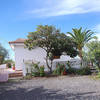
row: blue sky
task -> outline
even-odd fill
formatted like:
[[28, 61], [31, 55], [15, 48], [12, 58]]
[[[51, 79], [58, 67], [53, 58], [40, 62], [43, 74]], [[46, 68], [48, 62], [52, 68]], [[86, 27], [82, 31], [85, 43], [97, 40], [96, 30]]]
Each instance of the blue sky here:
[[3, 46], [9, 50], [11, 58], [14, 56], [12, 55], [14, 55], [7, 42], [10, 41], [14, 40], [18, 38], [26, 38], [28, 32], [36, 31], [35, 30], [36, 26], [40, 24], [44, 24], [43, 25], [47, 24], [56, 26], [56, 27], [61, 29], [62, 32], [66, 32], [71, 31], [72, 28], [78, 28], [81, 26], [84, 28], [92, 29], [92, 30], [97, 32], [96, 36], [97, 35], [100, 39], [100, 0], [93, 0], [91, 3], [91, 0], [0, 0], [0, 42], [2, 42]]

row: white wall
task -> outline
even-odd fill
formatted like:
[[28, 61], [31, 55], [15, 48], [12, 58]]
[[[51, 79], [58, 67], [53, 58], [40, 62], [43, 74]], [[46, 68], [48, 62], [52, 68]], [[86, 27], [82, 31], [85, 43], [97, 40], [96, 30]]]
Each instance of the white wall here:
[[5, 69], [6, 68], [6, 64], [2, 64], [1, 66], [0, 64], [0, 68], [4, 68]]
[[16, 70], [22, 70], [23, 66], [23, 60], [31, 60], [39, 62], [42, 60], [45, 60], [46, 54], [46, 53], [43, 49], [38, 47], [30, 51], [28, 49], [24, 48], [24, 45], [16, 45], [14, 46], [15, 50], [14, 48], [15, 52], [15, 64]]
[[[24, 66], [25, 61], [29, 61], [30, 60], [34, 62], [40, 62], [40, 65], [45, 65], [46, 67], [45, 57], [46, 59], [46, 53], [43, 49], [38, 47], [33, 49], [34, 50], [29, 51], [28, 49], [24, 48], [24, 44], [14, 44], [15, 58], [15, 64], [16, 70], [23, 70], [24, 69], [25, 71]], [[55, 59], [53, 65], [54, 66], [56, 67], [56, 64], [57, 62], [66, 63], [66, 61], [70, 60], [70, 61], [73, 59], [68, 56], [65, 56], [63, 55], [59, 58], [61, 59]], [[75, 60], [72, 66], [77, 67], [80, 67], [80, 63], [79, 65], [78, 63], [79, 66], [77, 66], [77, 63], [76, 64], [77, 60], [76, 62]], [[48, 70], [48, 68], [45, 69]], [[79, 60], [78, 62], [80, 62]]]

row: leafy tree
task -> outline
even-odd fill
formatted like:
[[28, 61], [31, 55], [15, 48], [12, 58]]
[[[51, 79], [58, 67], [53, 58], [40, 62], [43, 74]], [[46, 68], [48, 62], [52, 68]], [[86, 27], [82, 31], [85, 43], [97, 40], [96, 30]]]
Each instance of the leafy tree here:
[[[94, 62], [95, 65], [96, 63], [99, 67], [99, 62], [100, 63], [98, 59], [98, 57], [100, 57], [99, 53], [100, 51], [100, 41], [96, 40], [94, 41], [92, 41], [86, 44], [87, 51], [85, 52], [84, 52], [86, 57], [88, 61], [92, 63], [92, 67]], [[97, 64], [97, 63], [98, 63], [98, 64]]]
[[100, 72], [100, 49], [96, 51], [95, 54], [95, 61], [97, 66], [98, 66]]
[[85, 30], [82, 31], [82, 27], [78, 29], [74, 28], [72, 30], [73, 32], [72, 33], [68, 32], [68, 33], [76, 43], [77, 44], [77, 48], [79, 52], [79, 56], [82, 60], [83, 56], [82, 53], [82, 49], [87, 42], [94, 38], [93, 34], [95, 33], [90, 30], [85, 29]]
[[12, 68], [10, 67], [16, 63], [11, 59], [7, 59], [2, 62], [7, 65], [8, 68]]
[[0, 64], [2, 64], [6, 57], [7, 58], [8, 57], [8, 53], [6, 49], [0, 44]]
[[[49, 67], [50, 72], [52, 72], [52, 66], [53, 60], [53, 56], [59, 56], [64, 52], [72, 57], [75, 57], [77, 54], [76, 48], [76, 44], [69, 38], [71, 37], [67, 37], [64, 33], [59, 32], [61, 31], [57, 29], [53, 26], [52, 26], [44, 25], [46, 26], [40, 25], [36, 28], [38, 29], [34, 32], [29, 32], [28, 37], [27, 35], [28, 39], [25, 42], [25, 46], [30, 50], [37, 46], [43, 48], [46, 52], [47, 53], [46, 58], [46, 62], [48, 69]], [[49, 61], [51, 61], [51, 65], [49, 65]]]
[[15, 63], [12, 59], [8, 59], [6, 60], [2, 63], [6, 63], [4, 64], [9, 63], [14, 64]]

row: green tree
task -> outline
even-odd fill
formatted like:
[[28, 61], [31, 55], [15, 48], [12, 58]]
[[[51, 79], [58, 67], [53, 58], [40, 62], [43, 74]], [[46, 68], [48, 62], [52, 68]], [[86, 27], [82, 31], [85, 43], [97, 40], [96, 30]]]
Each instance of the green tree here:
[[98, 62], [99, 64], [98, 57], [99, 56], [100, 56], [99, 54], [100, 50], [100, 41], [96, 40], [94, 41], [92, 41], [86, 44], [87, 51], [84, 51], [85, 56], [84, 54], [85, 58], [86, 56], [87, 61], [91, 63], [93, 67], [93, 63], [97, 65], [100, 65], [95, 62]]
[[100, 72], [100, 49], [96, 51], [94, 57], [95, 55], [95, 62], [97, 66], [99, 69]]
[[[63, 33], [59, 32], [61, 31], [57, 29], [53, 26], [52, 26], [44, 25], [46, 26], [40, 25], [36, 28], [38, 29], [34, 32], [29, 32], [29, 33], [27, 37], [28, 38], [25, 42], [25, 46], [30, 50], [37, 46], [43, 48], [46, 52], [47, 53], [46, 58], [46, 62], [48, 69], [49, 67], [50, 72], [52, 72], [52, 67], [53, 57], [54, 55], [59, 56], [64, 52], [72, 57], [75, 57], [77, 54], [76, 46], [74, 42], [68, 37]], [[51, 61], [51, 65], [49, 65], [48, 61]]]
[[5, 63], [7, 67], [10, 68], [12, 68], [10, 67], [16, 63], [11, 59], [7, 59], [3, 61], [4, 65]]
[[82, 50], [82, 49], [87, 42], [94, 38], [93, 34], [95, 33], [90, 30], [84, 29], [86, 30], [82, 30], [82, 27], [78, 29], [74, 28], [72, 30], [73, 32], [72, 33], [68, 32], [68, 33], [76, 43], [77, 44], [77, 48], [79, 52], [79, 56], [82, 60], [83, 59]]
[[0, 64], [2, 64], [6, 57], [7, 58], [8, 57], [8, 53], [6, 49], [0, 44]]
[[15, 62], [11, 59], [6, 59], [3, 63], [7, 64], [8, 63], [14, 64]]

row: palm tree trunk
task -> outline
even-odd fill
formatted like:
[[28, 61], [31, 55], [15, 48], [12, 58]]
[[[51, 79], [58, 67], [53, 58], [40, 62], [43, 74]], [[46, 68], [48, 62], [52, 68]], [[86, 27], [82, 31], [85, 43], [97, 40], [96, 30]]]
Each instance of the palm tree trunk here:
[[82, 59], [83, 58], [82, 53], [82, 49], [79, 49], [79, 57]]
[[79, 51], [79, 56], [81, 59], [81, 67], [83, 64], [83, 59], [82, 52], [82, 48], [80, 48]]

